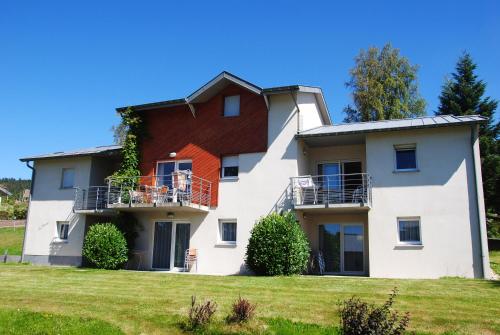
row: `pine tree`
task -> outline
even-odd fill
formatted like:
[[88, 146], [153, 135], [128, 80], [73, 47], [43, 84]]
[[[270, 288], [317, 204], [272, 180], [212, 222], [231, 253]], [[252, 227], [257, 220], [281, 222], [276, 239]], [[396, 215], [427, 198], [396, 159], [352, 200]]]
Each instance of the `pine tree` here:
[[480, 144], [482, 160], [482, 169], [485, 198], [487, 208], [496, 212], [500, 212], [500, 146], [498, 138], [500, 127], [500, 123], [495, 123], [494, 114], [499, 102], [487, 97], [483, 98], [486, 88], [486, 83], [478, 78], [475, 72], [477, 66], [470, 55], [465, 52], [459, 59], [451, 79], [447, 80], [443, 86], [441, 94], [439, 98], [440, 102], [436, 115], [465, 115], [478, 114], [486, 117], [490, 120], [480, 126]]

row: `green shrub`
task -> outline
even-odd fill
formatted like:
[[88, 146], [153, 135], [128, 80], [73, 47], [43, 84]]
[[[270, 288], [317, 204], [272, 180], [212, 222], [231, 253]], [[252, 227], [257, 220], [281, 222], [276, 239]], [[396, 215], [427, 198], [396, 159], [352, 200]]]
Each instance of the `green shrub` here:
[[116, 226], [110, 223], [99, 223], [91, 226], [85, 238], [82, 253], [88, 262], [98, 268], [105, 269], [116, 269], [122, 266], [128, 259], [127, 253], [128, 255], [127, 243], [123, 234], [118, 230]]
[[300, 274], [306, 270], [309, 257], [310, 250], [308, 241], [302, 229], [295, 219], [294, 213], [287, 213], [283, 215], [273, 213], [265, 217], [261, 218], [252, 230], [246, 253], [246, 263], [257, 275], [287, 275]]
[[340, 304], [340, 320], [341, 334], [346, 335], [361, 335], [365, 334], [376, 335], [403, 335], [409, 323], [409, 312], [400, 317], [398, 312], [392, 309], [397, 292], [396, 288], [394, 288], [388, 299], [383, 305], [379, 306], [370, 305], [356, 297], [353, 297]]
[[21, 220], [26, 219], [27, 215], [27, 210], [28, 208], [26, 204], [15, 204], [13, 208], [13, 215], [12, 219], [17, 220]]

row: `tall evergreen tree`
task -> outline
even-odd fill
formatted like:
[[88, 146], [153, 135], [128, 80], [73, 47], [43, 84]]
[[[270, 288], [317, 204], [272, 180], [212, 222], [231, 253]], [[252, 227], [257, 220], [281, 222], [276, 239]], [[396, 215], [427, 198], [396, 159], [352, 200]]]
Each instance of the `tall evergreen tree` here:
[[492, 100], [490, 97], [483, 97], [486, 89], [486, 83], [478, 78], [475, 72], [477, 67], [469, 53], [465, 52], [458, 60], [455, 71], [450, 78], [443, 85], [441, 94], [439, 98], [440, 102], [436, 115], [465, 115], [478, 114], [489, 118], [488, 122], [480, 126], [480, 144], [482, 160], [482, 169], [485, 198], [487, 209], [500, 213], [500, 146], [498, 137], [500, 128], [500, 123], [495, 123], [494, 115], [499, 101]]
[[381, 50], [375, 47], [371, 47], [367, 51], [362, 50], [355, 60], [355, 65], [350, 71], [350, 79], [346, 86], [352, 89], [354, 106], [349, 105], [344, 109], [345, 117], [344, 122], [370, 121], [420, 116], [425, 114], [425, 102], [418, 93], [417, 76], [418, 66], [411, 65], [406, 57], [400, 56], [398, 49], [394, 49], [390, 44], [386, 44]]

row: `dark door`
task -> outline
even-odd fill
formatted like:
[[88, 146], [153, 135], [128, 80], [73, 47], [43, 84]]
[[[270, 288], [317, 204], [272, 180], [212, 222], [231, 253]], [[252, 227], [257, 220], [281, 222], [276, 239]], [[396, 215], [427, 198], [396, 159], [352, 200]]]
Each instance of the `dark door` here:
[[[344, 186], [344, 202], [360, 202], [362, 197], [362, 193], [359, 189], [363, 189], [362, 169], [361, 162], [343, 162]], [[358, 192], [355, 191], [358, 190]]]
[[190, 230], [190, 224], [184, 224], [176, 223], [175, 246], [174, 263], [174, 267], [178, 267], [180, 268], [184, 267], [185, 255], [186, 250], [189, 248]]
[[153, 263], [152, 267], [158, 269], [170, 269], [171, 248], [172, 228], [172, 222], [156, 222], [155, 225], [154, 241], [153, 254]]

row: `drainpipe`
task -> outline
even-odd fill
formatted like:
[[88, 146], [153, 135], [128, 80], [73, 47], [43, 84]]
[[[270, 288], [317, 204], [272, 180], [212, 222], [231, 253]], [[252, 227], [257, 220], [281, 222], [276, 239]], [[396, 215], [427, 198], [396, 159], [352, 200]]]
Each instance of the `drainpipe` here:
[[26, 164], [27, 167], [32, 170], [31, 183], [30, 190], [30, 194], [28, 202], [28, 207], [26, 220], [25, 229], [23, 240], [23, 244], [21, 258], [21, 262], [24, 262], [25, 254], [26, 239], [28, 228], [28, 220], [30, 211], [32, 194], [33, 194], [36, 174], [36, 169], [35, 171], [34, 165], [32, 166], [29, 165], [29, 161], [27, 161]]
[[474, 124], [471, 128], [471, 134], [472, 156], [474, 168], [473, 170], [474, 174], [476, 197], [476, 202], [478, 219], [480, 236], [481, 257], [482, 263], [482, 270], [483, 278], [488, 279], [492, 277], [489, 261], [488, 246], [487, 235], [486, 220], [482, 179], [481, 165], [479, 145], [479, 126]]

